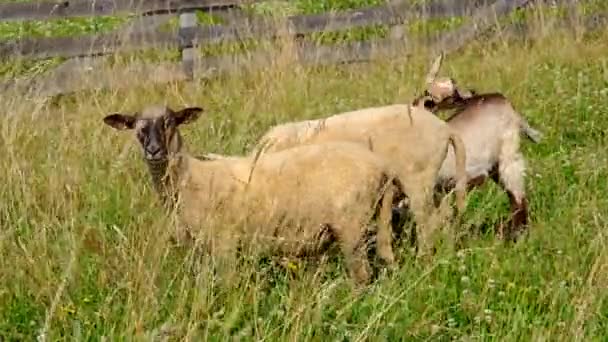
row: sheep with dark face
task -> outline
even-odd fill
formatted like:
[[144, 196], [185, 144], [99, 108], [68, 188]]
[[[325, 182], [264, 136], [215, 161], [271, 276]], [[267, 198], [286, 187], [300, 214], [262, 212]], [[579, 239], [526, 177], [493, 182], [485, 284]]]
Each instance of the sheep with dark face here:
[[[523, 116], [518, 113], [508, 99], [500, 93], [479, 94], [474, 91], [458, 89], [456, 82], [449, 78], [435, 79], [441, 60], [441, 56], [434, 62], [433, 73], [427, 80], [427, 88], [424, 95], [414, 100], [413, 105], [425, 108], [437, 114], [439, 111], [453, 109], [454, 113], [445, 121], [463, 139], [467, 155], [466, 166], [469, 182], [468, 189], [482, 185], [488, 177], [501, 186], [508, 195], [511, 203], [511, 220], [508, 231], [504, 232], [501, 225], [498, 231], [502, 237], [515, 240], [528, 224], [528, 207], [525, 188], [525, 160], [520, 150], [520, 135], [523, 134], [535, 143], [541, 142], [542, 134], [530, 126]], [[453, 152], [449, 151], [446, 159], [439, 172], [438, 188], [444, 191], [453, 187], [455, 177]]]
[[342, 142], [302, 146], [280, 152], [248, 157], [238, 157], [206, 161], [194, 158], [185, 153], [178, 127], [197, 119], [203, 109], [195, 107], [175, 111], [163, 106], [147, 107], [141, 114], [110, 114], [103, 119], [106, 124], [118, 130], [133, 129], [141, 146], [156, 189], [165, 204], [177, 210], [186, 233], [180, 236], [190, 239], [193, 233], [212, 218], [219, 219], [222, 227], [233, 227], [210, 233], [210, 250], [216, 254], [235, 253], [239, 245], [245, 244], [284, 255], [300, 256], [323, 253], [330, 242], [335, 241], [340, 245], [351, 274], [359, 285], [369, 281], [369, 264], [367, 258], [367, 246], [370, 221], [377, 217], [379, 222], [376, 229], [377, 255], [391, 268], [395, 266], [392, 247], [391, 213], [393, 205], [402, 200], [404, 195], [399, 181], [381, 159], [367, 149], [357, 144]]

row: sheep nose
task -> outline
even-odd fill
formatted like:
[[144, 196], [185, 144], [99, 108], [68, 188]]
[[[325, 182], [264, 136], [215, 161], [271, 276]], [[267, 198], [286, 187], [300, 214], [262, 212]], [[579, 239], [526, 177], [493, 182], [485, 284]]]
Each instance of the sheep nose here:
[[148, 145], [147, 149], [146, 149], [149, 155], [153, 157], [155, 157], [159, 155], [161, 151], [161, 149], [160, 145], [156, 144], [152, 144]]

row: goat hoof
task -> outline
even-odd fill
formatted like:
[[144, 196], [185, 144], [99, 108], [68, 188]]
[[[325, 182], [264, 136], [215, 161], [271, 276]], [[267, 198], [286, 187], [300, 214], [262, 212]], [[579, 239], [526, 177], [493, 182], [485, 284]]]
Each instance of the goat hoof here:
[[505, 241], [509, 240], [510, 238], [511, 233], [510, 224], [503, 222], [499, 222], [495, 227], [495, 233], [498, 238]]
[[520, 239], [526, 235], [527, 231], [526, 227], [516, 227], [511, 230], [510, 237], [510, 241], [512, 241], [514, 243], [518, 242]]

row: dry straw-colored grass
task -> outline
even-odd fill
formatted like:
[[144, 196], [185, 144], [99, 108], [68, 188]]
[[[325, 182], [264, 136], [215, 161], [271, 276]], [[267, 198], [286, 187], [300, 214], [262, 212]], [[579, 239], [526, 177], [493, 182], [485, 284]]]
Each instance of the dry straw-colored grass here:
[[[356, 108], [405, 101], [420, 87], [430, 58], [421, 50], [409, 58], [338, 67], [308, 68], [290, 64], [287, 52], [270, 68], [190, 84], [148, 85], [128, 77], [128, 88], [82, 93], [43, 103], [7, 94], [1, 95], [0, 190], [0, 335], [8, 339], [30, 339], [44, 331], [49, 338], [148, 338], [165, 334], [178, 338], [216, 340], [232, 337], [245, 339], [300, 340], [399, 338], [445, 340], [451, 338], [513, 340], [601, 340], [606, 338], [608, 310], [606, 212], [606, 105], [608, 98], [608, 47], [606, 31], [576, 40], [570, 32], [554, 31], [533, 42], [500, 41], [489, 48], [478, 43], [446, 60], [443, 72], [479, 90], [502, 90], [547, 138], [541, 145], [523, 144], [528, 161], [532, 223], [529, 238], [512, 247], [496, 242], [492, 232], [480, 233], [479, 224], [493, 225], [507, 214], [507, 200], [493, 184], [472, 194], [463, 231], [470, 231], [460, 251], [440, 247], [433, 263], [418, 263], [405, 251], [400, 271], [373, 284], [365, 294], [353, 298], [341, 263], [331, 261], [314, 265], [303, 262], [289, 272], [264, 260], [245, 257], [221, 275], [204, 271], [211, 261], [186, 250], [173, 248], [169, 242], [170, 222], [159, 208], [136, 143], [129, 134], [116, 134], [100, 121], [108, 112], [136, 110], [154, 101], [174, 106], [199, 105], [207, 109], [207, 117], [182, 130], [192, 152], [246, 153], [260, 134], [273, 123], [316, 117]], [[230, 275], [230, 283], [220, 281]]]

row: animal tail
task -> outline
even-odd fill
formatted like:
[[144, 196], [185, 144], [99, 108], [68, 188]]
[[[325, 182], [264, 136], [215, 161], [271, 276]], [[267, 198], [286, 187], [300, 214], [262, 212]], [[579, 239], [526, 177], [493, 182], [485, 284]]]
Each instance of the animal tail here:
[[533, 142], [537, 144], [542, 140], [544, 135], [539, 131], [531, 127], [523, 115], [517, 111], [511, 103], [511, 111], [515, 112], [516, 116], [519, 116], [520, 122], [519, 126], [520, 132]]
[[455, 133], [451, 132], [449, 139], [452, 146], [454, 150], [455, 159], [456, 163], [456, 183], [455, 190], [457, 205], [457, 207], [460, 212], [464, 210], [465, 204], [466, 190], [468, 181], [468, 177], [466, 171], [466, 151], [463, 140], [460, 136]]
[[376, 206], [377, 225], [378, 229], [376, 234], [376, 238], [379, 255], [390, 265], [394, 266], [393, 241], [394, 232], [392, 223], [393, 209], [405, 196], [402, 185], [399, 179], [392, 176], [383, 175], [379, 190], [380, 196]]
[[531, 127], [525, 118], [521, 118], [520, 128], [527, 138], [528, 138], [533, 142], [537, 144], [543, 139], [544, 135], [539, 131]]

